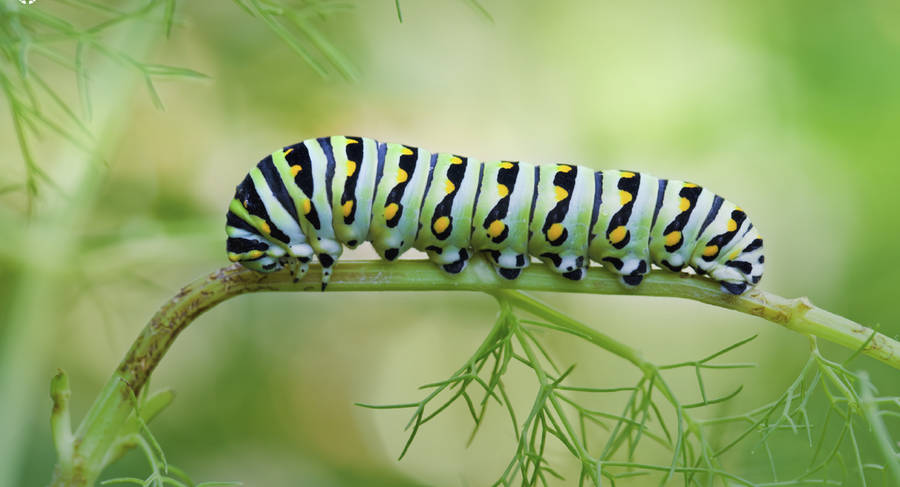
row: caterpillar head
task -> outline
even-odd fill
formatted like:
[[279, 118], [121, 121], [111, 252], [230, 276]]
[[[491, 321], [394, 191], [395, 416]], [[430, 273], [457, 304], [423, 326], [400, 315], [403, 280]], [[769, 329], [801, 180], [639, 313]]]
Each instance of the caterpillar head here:
[[257, 239], [251, 239], [239, 237], [229, 237], [226, 244], [227, 254], [230, 261], [239, 263], [246, 268], [259, 272], [275, 272], [285, 266], [281, 258], [270, 255], [268, 244]]

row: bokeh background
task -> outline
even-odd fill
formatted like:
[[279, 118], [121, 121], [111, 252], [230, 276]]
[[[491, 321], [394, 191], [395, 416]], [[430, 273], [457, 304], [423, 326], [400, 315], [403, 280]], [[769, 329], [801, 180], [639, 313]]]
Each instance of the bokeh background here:
[[[25, 486], [46, 484], [55, 460], [49, 433], [49, 380], [59, 367], [70, 374], [76, 424], [152, 312], [184, 284], [224, 264], [224, 212], [236, 184], [264, 153], [305, 138], [333, 134], [361, 135], [479, 157], [578, 163], [596, 168], [626, 168], [700, 182], [744, 207], [767, 239], [767, 272], [761, 288], [787, 297], [808, 296], [818, 305], [896, 337], [900, 331], [897, 306], [900, 150], [900, 7], [892, 1], [635, 2], [482, 0], [493, 22], [466, 0], [402, 1], [403, 24], [390, 0], [342, 3], [309, 21], [349, 61], [344, 76], [308, 38], [303, 41], [329, 73], [321, 77], [266, 26], [233, 3], [178, 2], [174, 32], [167, 39], [160, 24], [141, 19], [104, 34], [103, 42], [120, 47], [142, 61], [185, 67], [206, 74], [209, 79], [156, 81], [164, 110], [157, 109], [136, 71], [88, 52], [91, 117], [88, 122], [104, 161], [95, 162], [51, 131], [30, 141], [37, 163], [58, 185], [41, 182], [30, 204], [22, 185], [28, 175], [10, 116], [0, 116], [0, 370], [0, 437], [0, 483]], [[243, 295], [206, 313], [181, 336], [153, 378], [153, 387], [174, 387], [178, 398], [151, 426], [169, 460], [201, 480], [241, 480], [247, 485], [484, 485], [496, 479], [510, 458], [513, 438], [507, 419], [495, 409], [471, 448], [464, 447], [471, 425], [461, 404], [422, 431], [405, 460], [398, 462], [407, 413], [363, 410], [352, 403], [415, 402], [420, 384], [443, 379], [465, 360], [487, 331], [497, 310], [489, 296], [466, 293]], [[675, 299], [545, 294], [542, 298], [663, 363], [699, 358], [739, 339], [760, 335], [733, 358], [758, 363], [758, 368], [708, 376], [709, 389], [722, 394], [744, 383], [740, 404], [749, 407], [774, 399], [796, 375], [808, 352], [807, 339], [758, 319]], [[627, 386], [638, 376], [625, 363], [569, 337], [546, 336], [551, 351], [563, 364], [578, 363], [575, 382], [596, 387]], [[85, 107], [72, 70], [33, 56], [58, 93], [84, 119]], [[868, 370], [884, 395], [900, 394], [896, 371], [864, 357], [853, 365]], [[45, 9], [78, 25], [91, 24], [96, 11], [40, 0], [27, 8]], [[749, 450], [731, 466], [749, 476], [766, 467], [765, 452]], [[141, 455], [129, 454], [105, 476], [147, 474]], [[536, 387], [531, 375], [514, 372], [510, 387], [525, 405]], [[570, 473], [566, 452], [558, 447], [549, 456]], [[689, 376], [678, 384], [688, 398], [698, 396]], [[349, 253], [350, 258], [374, 258], [369, 248]], [[656, 481], [633, 479], [629, 485], [655, 485]], [[837, 359], [846, 352], [824, 346]]]

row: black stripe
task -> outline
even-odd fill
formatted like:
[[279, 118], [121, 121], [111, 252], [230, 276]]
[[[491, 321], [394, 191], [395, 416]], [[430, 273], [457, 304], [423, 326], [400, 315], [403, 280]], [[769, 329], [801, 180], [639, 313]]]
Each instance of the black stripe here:
[[705, 220], [701, 226], [697, 235], [698, 240], [702, 236], [704, 231], [715, 219], [724, 201], [722, 197], [715, 195], [714, 200], [707, 216]]
[[285, 157], [290, 166], [296, 165], [300, 166], [301, 170], [297, 172], [294, 178], [295, 183], [308, 198], [312, 199], [314, 188], [312, 174], [311, 161], [308, 149], [303, 142], [284, 148], [285, 152], [292, 149], [289, 153], [286, 153]]
[[364, 159], [364, 149], [362, 141], [360, 138], [347, 137], [348, 140], [355, 140], [357, 143], [347, 144], [345, 149], [346, 159], [355, 163], [356, 167], [352, 175], [346, 178], [340, 202], [341, 207], [349, 201], [353, 201], [353, 207], [351, 213], [343, 218], [344, 223], [348, 225], [352, 224], [355, 220], [356, 214], [359, 213], [358, 202], [356, 196], [356, 188], [358, 184], [359, 176], [362, 171], [362, 166]]
[[439, 217], [446, 216], [450, 219], [450, 223], [446, 229], [439, 234], [434, 234], [438, 239], [443, 240], [449, 237], [452, 232], [454, 222], [452, 216], [452, 210], [455, 199], [464, 181], [467, 165], [467, 159], [463, 157], [459, 157], [462, 162], [459, 164], [450, 164], [447, 169], [446, 178], [455, 186], [452, 192], [446, 194], [439, 203], [435, 206], [431, 220], [432, 230], [434, 224]]
[[628, 192], [631, 196], [631, 200], [612, 216], [606, 231], [606, 238], [608, 239], [613, 230], [621, 226], [626, 227], [626, 235], [619, 243], [612, 244], [615, 249], [621, 249], [628, 245], [630, 241], [630, 231], [627, 227], [631, 217], [641, 185], [641, 173], [634, 171], [627, 171], [633, 173], [633, 176], [628, 178], [620, 177], [617, 184], [617, 189]]
[[667, 185], [668, 181], [665, 179], [660, 179], [658, 183], [658, 189], [657, 198], [655, 206], [650, 229], [652, 230], [656, 222], [663, 203], [665, 192]]
[[590, 226], [589, 227], [589, 244], [597, 235], [592, 233], [594, 227], [599, 217], [599, 210], [602, 202], [602, 198], [603, 176], [602, 171], [595, 171], [595, 189]]
[[751, 252], [756, 250], [762, 247], [763, 245], [763, 240], [759, 238], [758, 238], [754, 240], [748, 245], [748, 246], [744, 248], [742, 252]]
[[242, 219], [233, 212], [229, 210], [226, 215], [226, 221], [227, 225], [235, 228], [243, 230], [256, 235], [260, 235], [259, 231], [255, 228], [249, 223]]
[[706, 245], [709, 246], [713, 245], [719, 248], [715, 255], [709, 256], [704, 255], [703, 259], [708, 262], [713, 261], [720, 253], [724, 251], [733, 240], [741, 226], [746, 219], [747, 218], [746, 213], [738, 210], [733, 210], [730, 216], [736, 223], [736, 227], [734, 231], [727, 231], [712, 238]]
[[226, 246], [227, 252], [238, 254], [243, 254], [255, 250], [265, 251], [269, 249], [269, 245], [261, 241], [248, 239], [237, 237], [229, 237], [226, 242]]
[[248, 173], [244, 179], [236, 189], [235, 198], [238, 199], [247, 210], [249, 214], [256, 216], [268, 222], [269, 216], [257, 192], [254, 181]]
[[735, 209], [731, 214], [731, 219], [735, 220], [736, 226], [735, 231], [727, 231], [716, 237], [718, 240], [717, 244], [723, 249], [735, 239], [738, 231], [747, 219], [746, 213]]
[[[496, 183], [506, 186], [507, 190], [507, 195], [499, 200], [495, 206], [491, 209], [482, 224], [483, 229], [487, 229], [494, 220], [501, 220], [507, 217], [512, 196], [517, 184], [517, 180], [519, 176], [519, 167], [518, 163], [511, 162], [512, 167], [507, 169], [501, 167], [498, 171]], [[500, 161], [497, 165], [505, 163], [509, 161]], [[495, 238], [495, 243], [500, 243], [502, 239], [498, 240]]]
[[[380, 182], [383, 176], [386, 155], [387, 147], [387, 143], [382, 142], [377, 144], [377, 168], [375, 182], [375, 193], [377, 196], [377, 190]], [[373, 196], [373, 202], [374, 200], [374, 194]]]
[[425, 203], [427, 199], [428, 193], [433, 180], [434, 171], [438, 157], [438, 153], [432, 153], [429, 164], [429, 170], [423, 195], [422, 200], [420, 203], [419, 214], [421, 215]]
[[288, 192], [283, 180], [274, 165], [271, 155], [259, 162], [258, 166], [268, 186], [280, 204], [291, 216], [295, 222], [299, 222], [298, 216], [295, 203]]
[[484, 163], [479, 163], [479, 173], [477, 181], [475, 197], [473, 203], [473, 208], [472, 213], [470, 217], [470, 240], [471, 238], [471, 233], [474, 232], [475, 226], [475, 214], [477, 207], [478, 202], [482, 188], [482, 184], [484, 172]]
[[270, 235], [284, 243], [290, 243], [289, 237], [282, 232], [271, 220], [269, 215], [257, 192], [254, 182], [249, 173], [237, 188], [235, 197], [244, 204], [250, 214], [258, 217], [264, 220], [271, 230]]
[[333, 200], [333, 192], [332, 183], [336, 165], [331, 141], [330, 137], [322, 137], [317, 140], [325, 155], [327, 160], [325, 175], [325, 183], [327, 199], [329, 204], [332, 204]]
[[732, 260], [725, 263], [726, 266], [738, 269], [741, 272], [746, 275], [749, 275], [752, 271], [752, 264], [748, 262]]
[[363, 141], [361, 137], [357, 137], [345, 136], [346, 139], [355, 141], [356, 143], [346, 144], [346, 157], [351, 160], [357, 162], [357, 164], [361, 164], [363, 159], [364, 146]]
[[[578, 170], [577, 166], [565, 164], [559, 164], [558, 168], [564, 166], [570, 169], [566, 172], [558, 170], [555, 174], [553, 179], [554, 191], [557, 186], [562, 188], [567, 192], [567, 196], [558, 202], [548, 213], [545, 219], [541, 230], [545, 234], [553, 224], [558, 223], [562, 224], [568, 214], [571, 202], [575, 189], [575, 185], [577, 178]], [[567, 229], [564, 229], [559, 238], [548, 242], [555, 247], [561, 245], [566, 241], [568, 234]]]
[[[426, 182], [425, 189], [423, 193], [419, 208], [420, 219], [426, 202], [428, 198], [428, 192], [432, 183], [435, 168], [438, 156], [438, 153], [433, 153], [430, 158], [429, 165], [429, 171]], [[424, 226], [419, 222], [416, 233], [413, 240], [418, 240], [419, 233]], [[433, 215], [432, 223], [435, 219]]]
[[[679, 197], [687, 199], [689, 203], [688, 209], [678, 214], [666, 227], [663, 232], [663, 236], [675, 231], [682, 231], [687, 224], [693, 212], [697, 205], [696, 204], [703, 189], [697, 185], [692, 187], [684, 187], [678, 192]], [[670, 249], [667, 245], [667, 251], [672, 252], [680, 246], [680, 242], [677, 246]]]
[[530, 228], [533, 221], [536, 207], [536, 203], [538, 195], [538, 188], [540, 181], [540, 166], [536, 165], [534, 169], [535, 176], [534, 181], [533, 188], [533, 192], [530, 211], [528, 224], [529, 226], [529, 240], [531, 233]]
[[401, 219], [403, 214], [406, 209], [402, 202], [406, 189], [414, 177], [418, 168], [419, 152], [419, 148], [404, 145], [400, 146], [410, 150], [412, 154], [401, 154], [398, 163], [398, 171], [401, 170], [405, 171], [407, 175], [405, 181], [398, 183], [392, 188], [385, 201], [385, 207], [392, 203], [398, 204], [398, 209], [392, 218], [386, 220], [386, 225], [390, 228], [396, 227]]

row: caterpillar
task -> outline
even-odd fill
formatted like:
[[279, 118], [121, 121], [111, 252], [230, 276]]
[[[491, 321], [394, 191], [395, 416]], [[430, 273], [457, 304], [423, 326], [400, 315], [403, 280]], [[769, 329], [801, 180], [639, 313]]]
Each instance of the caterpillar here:
[[482, 161], [449, 153], [432, 153], [420, 148], [361, 137], [333, 136], [309, 139], [273, 152], [258, 163], [237, 187], [226, 216], [227, 258], [257, 272], [271, 272], [287, 267], [297, 280], [306, 273], [314, 256], [322, 266], [322, 290], [326, 289], [333, 267], [345, 246], [353, 248], [368, 240], [381, 257], [391, 262], [412, 247], [426, 252], [430, 260], [452, 275], [463, 271], [474, 252], [484, 252], [501, 277], [514, 280], [535, 256], [566, 278], [580, 281], [592, 259], [617, 275], [625, 286], [638, 286], [653, 265], [677, 273], [687, 266], [721, 284], [722, 291], [738, 295], [759, 282], [764, 269], [763, 240], [743, 209], [694, 183], [663, 179], [633, 171], [592, 169], [574, 164], [535, 164], [511, 161]]

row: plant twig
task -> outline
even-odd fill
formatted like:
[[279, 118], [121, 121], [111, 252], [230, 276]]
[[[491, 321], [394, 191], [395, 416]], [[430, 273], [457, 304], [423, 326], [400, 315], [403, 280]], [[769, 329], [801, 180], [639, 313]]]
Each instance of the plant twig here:
[[[621, 294], [686, 298], [758, 316], [797, 332], [822, 338], [880, 360], [900, 370], [900, 343], [867, 327], [814, 306], [806, 298], [788, 299], [756, 289], [741, 296], [732, 296], [721, 291], [716, 283], [697, 276], [659, 272], [650, 275], [635, 289], [624, 287], [613, 274], [597, 269], [591, 270], [585, 279], [577, 282], [563, 279], [544, 266], [534, 265], [525, 270], [516, 281], [508, 281], [497, 276], [492, 267], [482, 258], [474, 258], [466, 271], [456, 276], [449, 276], [426, 261], [402, 261], [391, 263], [381, 261], [341, 262], [332, 275], [327, 292], [358, 291], [420, 291], [453, 290], [480, 291], [503, 297], [513, 305], [526, 311], [539, 306], [541, 318], [550, 319], [562, 330], [584, 338], [646, 370], [657, 370], [642, 358], [638, 351], [596, 330], [545, 307], [516, 290], [574, 292], [600, 294]], [[58, 465], [52, 486], [91, 485], [105, 466], [108, 455], [133, 411], [133, 397], [139, 396], [149, 377], [178, 335], [203, 312], [232, 297], [252, 292], [273, 291], [291, 292], [320, 290], [320, 268], [315, 266], [297, 283], [286, 270], [263, 275], [235, 264], [220, 269], [185, 286], [156, 313], [138, 337], [96, 400], [72, 438], [74, 449], [70, 461]]]

